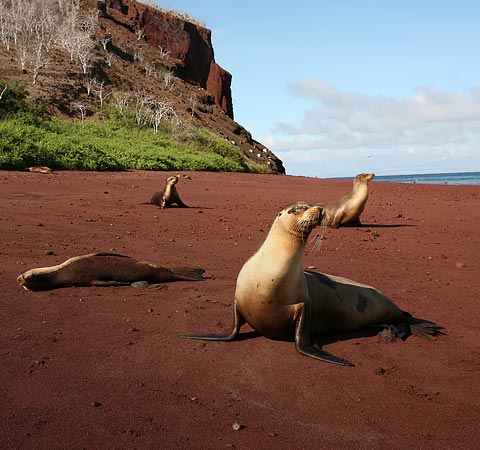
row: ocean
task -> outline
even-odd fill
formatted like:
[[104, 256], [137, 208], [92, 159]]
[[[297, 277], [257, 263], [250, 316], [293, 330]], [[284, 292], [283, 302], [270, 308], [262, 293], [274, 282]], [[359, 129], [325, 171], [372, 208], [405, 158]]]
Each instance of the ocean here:
[[[388, 182], [407, 183], [436, 184], [461, 185], [480, 185], [480, 172], [460, 172], [458, 173], [446, 173], [424, 174], [396, 175], [378, 176], [374, 177], [374, 181]], [[344, 177], [336, 179], [346, 179], [353, 180], [353, 177]]]

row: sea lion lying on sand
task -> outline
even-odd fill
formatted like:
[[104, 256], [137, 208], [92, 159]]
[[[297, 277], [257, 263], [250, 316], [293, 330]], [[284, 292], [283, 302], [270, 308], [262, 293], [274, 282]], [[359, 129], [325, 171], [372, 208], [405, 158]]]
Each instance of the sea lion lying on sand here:
[[17, 282], [27, 290], [37, 291], [76, 286], [115, 286], [130, 285], [136, 282], [145, 282], [150, 284], [177, 281], [194, 281], [203, 280], [204, 269], [193, 267], [175, 267], [169, 268], [146, 261], [139, 261], [128, 256], [112, 253], [95, 253], [73, 257], [58, 265], [31, 269], [18, 276]]

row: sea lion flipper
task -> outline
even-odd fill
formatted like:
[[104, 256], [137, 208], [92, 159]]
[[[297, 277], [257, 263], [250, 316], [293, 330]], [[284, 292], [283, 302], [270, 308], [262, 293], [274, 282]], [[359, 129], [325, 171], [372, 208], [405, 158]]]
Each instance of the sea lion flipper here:
[[92, 286], [101, 287], [121, 286], [126, 286], [131, 284], [130, 282], [114, 281], [113, 280], [109, 281], [98, 280], [94, 280], [90, 282], [91, 287]]
[[297, 352], [305, 356], [326, 362], [346, 366], [355, 366], [351, 362], [335, 356], [327, 352], [317, 345], [312, 343], [310, 329], [311, 317], [310, 305], [307, 303], [297, 311], [297, 316], [295, 334], [295, 343]]
[[199, 334], [179, 335], [182, 337], [190, 339], [210, 340], [215, 341], [231, 341], [235, 339], [239, 333], [240, 327], [246, 323], [245, 319], [240, 312], [234, 303], [234, 323], [232, 332], [229, 334], [205, 334], [201, 335]]
[[171, 270], [172, 272], [178, 279], [186, 281], [195, 281], [206, 280], [203, 276], [205, 269], [198, 267], [172, 267]]
[[356, 365], [349, 361], [336, 356], [326, 351], [321, 348], [314, 345], [306, 346], [302, 346], [297, 344], [296, 348], [299, 353], [306, 356], [329, 363], [341, 365], [354, 367]]

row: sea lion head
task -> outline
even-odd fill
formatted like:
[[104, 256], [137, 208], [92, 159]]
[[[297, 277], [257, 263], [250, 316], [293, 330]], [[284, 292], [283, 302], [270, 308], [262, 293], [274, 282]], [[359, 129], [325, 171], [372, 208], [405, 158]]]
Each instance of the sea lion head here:
[[167, 184], [173, 185], [177, 184], [178, 180], [178, 176], [171, 176], [166, 179]]
[[311, 205], [302, 201], [298, 201], [284, 207], [277, 215], [275, 222], [284, 227], [285, 230], [290, 234], [305, 242], [313, 228], [321, 224], [323, 217], [323, 208], [318, 205]]
[[360, 173], [362, 174], [358, 174], [355, 178], [355, 181], [364, 182], [368, 183], [370, 181], [375, 177], [375, 174], [373, 173]]
[[35, 291], [51, 289], [52, 287], [52, 273], [49, 271], [36, 269], [32, 269], [25, 272], [17, 277], [17, 282], [26, 290], [31, 290]]

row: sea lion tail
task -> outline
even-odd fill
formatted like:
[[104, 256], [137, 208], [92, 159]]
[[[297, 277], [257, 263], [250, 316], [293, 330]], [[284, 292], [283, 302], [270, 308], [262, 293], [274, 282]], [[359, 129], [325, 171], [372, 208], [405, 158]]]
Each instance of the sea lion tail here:
[[442, 332], [443, 327], [433, 322], [418, 318], [414, 317], [408, 313], [405, 313], [408, 322], [410, 327], [411, 334], [427, 339], [433, 340], [435, 336], [446, 334]]
[[195, 281], [204, 280], [203, 273], [206, 271], [202, 268], [198, 267], [172, 267], [171, 270], [180, 280], [191, 281]]

